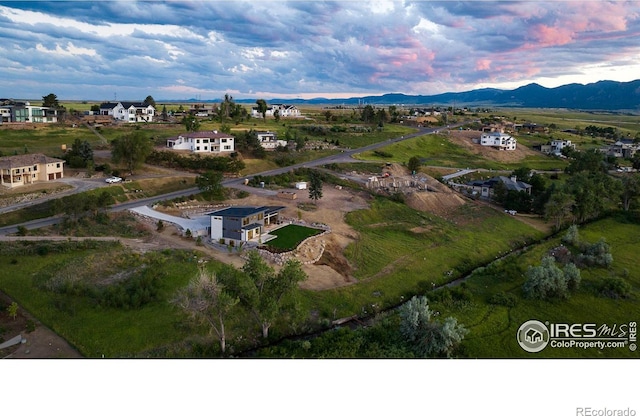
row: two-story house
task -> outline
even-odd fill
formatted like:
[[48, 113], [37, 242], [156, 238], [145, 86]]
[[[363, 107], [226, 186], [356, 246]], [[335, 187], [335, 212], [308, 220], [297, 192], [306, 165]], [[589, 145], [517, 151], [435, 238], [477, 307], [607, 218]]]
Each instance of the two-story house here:
[[65, 161], [60, 159], [49, 157], [43, 154], [28, 154], [14, 156], [0, 157], [0, 185], [11, 188], [41, 182], [45, 182], [63, 178], [63, 165]]
[[[273, 104], [266, 109], [265, 116], [268, 117], [273, 117], [277, 111], [278, 115], [281, 117], [301, 117], [301, 113], [299, 109], [295, 105], [277, 104]], [[252, 107], [251, 113], [252, 117], [261, 118], [262, 114], [257, 107]]]
[[275, 150], [278, 146], [286, 147], [288, 143], [287, 141], [278, 139], [276, 133], [268, 131], [259, 131], [255, 133], [257, 139], [261, 146], [266, 150]]
[[495, 148], [502, 150], [516, 150], [516, 139], [509, 135], [499, 132], [491, 132], [482, 134], [480, 138], [480, 144], [483, 146], [487, 146]]
[[196, 153], [230, 153], [235, 151], [234, 137], [225, 133], [220, 133], [217, 131], [203, 131], [199, 132], [191, 132], [180, 135], [176, 138], [167, 139], [167, 147], [176, 150], [187, 150]]
[[31, 105], [30, 102], [19, 102], [11, 100], [3, 100], [4, 104], [0, 108], [0, 122], [38, 123], [53, 123], [58, 122], [59, 110], [55, 108]]
[[575, 145], [569, 140], [552, 140], [548, 144], [540, 146], [541, 152], [558, 156], [562, 156], [562, 150], [565, 148], [570, 148], [575, 149]]
[[263, 228], [268, 225], [274, 224], [278, 221], [279, 212], [286, 207], [281, 206], [237, 206], [223, 209], [208, 214], [211, 219], [211, 240], [218, 241], [231, 245], [256, 239], [259, 239], [263, 232]]
[[126, 102], [125, 101], [112, 103], [112, 102], [101, 103], [100, 108], [100, 115], [107, 115], [112, 117], [117, 120], [131, 123], [142, 122], [152, 122], [155, 115], [155, 107], [139, 102]]

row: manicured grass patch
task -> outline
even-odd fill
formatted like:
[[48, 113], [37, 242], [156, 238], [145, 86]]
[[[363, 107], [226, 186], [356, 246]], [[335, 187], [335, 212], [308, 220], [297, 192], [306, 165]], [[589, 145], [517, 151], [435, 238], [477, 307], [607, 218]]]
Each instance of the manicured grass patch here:
[[302, 241], [309, 237], [322, 233], [324, 231], [314, 228], [306, 227], [294, 224], [290, 224], [276, 230], [269, 232], [269, 234], [277, 236], [277, 238], [269, 241], [265, 244], [278, 250], [287, 251], [292, 250], [298, 246]]

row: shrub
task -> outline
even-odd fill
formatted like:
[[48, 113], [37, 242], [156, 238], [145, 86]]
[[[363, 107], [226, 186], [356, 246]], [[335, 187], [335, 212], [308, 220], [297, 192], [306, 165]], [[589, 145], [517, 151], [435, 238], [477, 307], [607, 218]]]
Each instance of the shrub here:
[[580, 243], [579, 231], [578, 230], [577, 226], [574, 224], [569, 227], [566, 233], [562, 238], [562, 242], [566, 244], [571, 245], [578, 247]]
[[504, 292], [500, 292], [495, 294], [489, 298], [488, 303], [490, 304], [509, 307], [515, 307], [517, 303], [517, 297], [513, 294]]
[[608, 267], [613, 263], [613, 258], [610, 252], [610, 247], [603, 238], [597, 242], [585, 248], [583, 253], [578, 256], [578, 261], [583, 265], [587, 267], [599, 266], [602, 267]]
[[615, 277], [609, 277], [605, 278], [597, 284], [597, 288], [600, 295], [614, 299], [627, 298], [631, 295], [631, 286], [628, 282], [621, 278]]
[[540, 266], [530, 267], [525, 274], [527, 279], [523, 287], [523, 290], [526, 297], [534, 299], [538, 299], [559, 298], [563, 299], [568, 297], [568, 286], [563, 271], [556, 266], [554, 258], [548, 256], [543, 258]]

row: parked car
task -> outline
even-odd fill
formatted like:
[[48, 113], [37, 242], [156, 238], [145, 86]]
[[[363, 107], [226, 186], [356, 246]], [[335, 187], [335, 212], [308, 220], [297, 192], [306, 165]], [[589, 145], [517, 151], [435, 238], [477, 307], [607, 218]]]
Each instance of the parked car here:
[[117, 183], [122, 181], [122, 178], [120, 177], [113, 176], [109, 178], [107, 178], [106, 177], [105, 182], [110, 183]]

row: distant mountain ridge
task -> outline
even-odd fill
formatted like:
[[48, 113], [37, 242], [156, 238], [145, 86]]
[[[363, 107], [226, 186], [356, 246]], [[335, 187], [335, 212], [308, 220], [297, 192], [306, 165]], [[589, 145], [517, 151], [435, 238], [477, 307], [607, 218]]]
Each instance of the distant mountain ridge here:
[[[505, 90], [489, 88], [473, 90], [468, 92], [446, 93], [434, 95], [410, 95], [395, 93], [373, 96], [356, 97], [344, 99], [330, 99], [324, 98], [306, 99], [270, 99], [268, 103], [335, 105], [356, 105], [364, 103], [374, 105], [405, 105], [428, 106], [436, 105], [475, 106], [491, 106], [537, 108], [561, 108], [587, 110], [623, 110], [636, 111], [640, 110], [640, 80], [626, 82], [610, 81], [601, 81], [584, 85], [580, 84], [569, 84], [553, 88], [547, 88], [535, 83], [530, 84], [511, 90]], [[235, 100], [244, 103], [256, 103], [251, 99]]]

